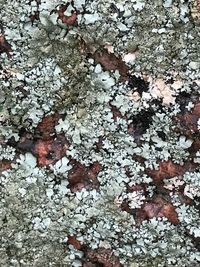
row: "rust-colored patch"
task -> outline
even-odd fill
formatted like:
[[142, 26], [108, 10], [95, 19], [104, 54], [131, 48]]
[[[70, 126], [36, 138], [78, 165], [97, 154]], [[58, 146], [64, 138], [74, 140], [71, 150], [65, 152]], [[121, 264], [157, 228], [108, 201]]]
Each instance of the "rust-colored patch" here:
[[[127, 202], [128, 201], [123, 201], [120, 207], [121, 207], [122, 210], [127, 212], [134, 216], [137, 225], [139, 225], [145, 220], [152, 219], [150, 218], [166, 217], [170, 222], [174, 224], [178, 224], [179, 223], [178, 216], [173, 206], [170, 202], [170, 198], [167, 193], [166, 189], [164, 193], [162, 190], [159, 190], [160, 193], [158, 195], [154, 195], [152, 198], [146, 197], [146, 200], [141, 207], [142, 208], [130, 209], [130, 208]], [[128, 188], [128, 192], [139, 191], [144, 191], [144, 195], [146, 191], [146, 184], [139, 184]], [[164, 199], [163, 193], [166, 197]]]
[[164, 204], [162, 209], [159, 213], [158, 216], [163, 216], [167, 218], [171, 223], [176, 225], [177, 224], [179, 223], [178, 215], [176, 211], [175, 210], [175, 209], [171, 203], [168, 203]]
[[[145, 217], [149, 219], [156, 217], [166, 217], [170, 222], [174, 224], [178, 224], [179, 223], [178, 216], [175, 210], [175, 209], [171, 203], [169, 203], [162, 198], [162, 196], [156, 196], [151, 200], [145, 203], [143, 208], [142, 209], [143, 213], [144, 212], [143, 216], [143, 220]], [[140, 215], [142, 214], [137, 214], [137, 220], [141, 218], [138, 217], [138, 215], [142, 216]]]
[[146, 169], [146, 174], [150, 176], [153, 180], [155, 184], [157, 184], [162, 183], [163, 179], [170, 178], [177, 176], [181, 176], [187, 171], [191, 171], [195, 170], [196, 166], [196, 165], [190, 162], [187, 162], [183, 164], [185, 165], [181, 165], [173, 163], [171, 160], [167, 160], [169, 161], [160, 161], [159, 164], [159, 169], [157, 170]]
[[102, 248], [95, 249], [97, 250], [87, 249], [85, 252], [85, 260], [83, 264], [83, 267], [95, 267], [99, 266], [108, 267], [122, 267], [122, 266], [119, 261], [118, 257], [116, 257], [112, 251], [113, 250]]
[[54, 138], [47, 140], [38, 140], [35, 144], [34, 150], [34, 154], [36, 154], [38, 162], [38, 166], [47, 166], [51, 164], [54, 164], [64, 156], [65, 156], [66, 152], [67, 148], [68, 150], [69, 145], [65, 137], [61, 135], [60, 135], [55, 138]]
[[73, 165], [72, 169], [70, 170], [68, 175], [69, 187], [72, 192], [74, 192], [81, 191], [83, 188], [90, 189], [98, 188], [99, 186], [99, 182], [97, 179], [97, 175], [99, 172], [101, 168], [101, 165], [97, 162], [88, 167], [85, 166], [75, 160], [71, 160], [71, 164]]
[[46, 140], [50, 138], [54, 135], [55, 131], [55, 127], [59, 120], [61, 116], [57, 113], [52, 114], [54, 115], [49, 115], [45, 117], [43, 117], [42, 121], [39, 123], [35, 131], [36, 136], [38, 136], [44, 140]]
[[58, 18], [62, 21], [62, 23], [72, 26], [75, 26], [77, 23], [77, 16], [78, 14], [75, 8], [74, 11], [73, 10], [70, 16], [67, 16], [64, 14], [70, 4], [70, 3], [65, 4], [67, 5], [61, 5], [58, 10], [54, 9], [56, 10], [51, 11], [51, 13], [53, 12], [58, 14]]
[[67, 244], [75, 246], [73, 247], [79, 250], [81, 249], [81, 245], [80, 241], [77, 240], [75, 236], [68, 236]]
[[12, 161], [10, 160], [4, 159], [0, 161], [0, 170], [1, 172], [7, 170], [11, 168], [11, 165]]
[[55, 113], [55, 114], [44, 117], [35, 130], [35, 134], [28, 132], [22, 132], [20, 139], [16, 145], [17, 151], [23, 153], [29, 152], [36, 156], [38, 162], [38, 166], [42, 167], [47, 165], [54, 164], [64, 156], [66, 155], [66, 151], [70, 145], [63, 134], [56, 135], [55, 130], [55, 126], [60, 118], [59, 114]]
[[105, 70], [118, 70], [120, 74], [122, 79], [127, 78], [128, 72], [128, 68], [124, 62], [123, 61], [121, 57], [117, 57], [115, 54], [111, 53], [110, 53], [105, 49], [101, 49], [103, 50], [98, 50], [93, 53], [95, 54], [92, 54], [92, 58], [94, 58], [96, 62], [101, 64]]
[[95, 175], [97, 175], [100, 171], [102, 168], [99, 162], [95, 162], [91, 165], [90, 170], [90, 172]]
[[12, 52], [12, 50], [11, 46], [7, 41], [4, 35], [0, 35], [0, 54], [5, 53], [8, 55], [6, 56], [10, 56], [10, 52]]
[[77, 18], [77, 12], [75, 11], [73, 11], [71, 16], [62, 16], [61, 19], [63, 23], [69, 25], [74, 26], [76, 24]]

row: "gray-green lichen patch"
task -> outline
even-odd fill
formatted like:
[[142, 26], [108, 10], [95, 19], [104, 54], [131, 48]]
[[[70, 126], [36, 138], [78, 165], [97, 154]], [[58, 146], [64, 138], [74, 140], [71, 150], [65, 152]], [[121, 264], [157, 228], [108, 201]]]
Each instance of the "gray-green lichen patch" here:
[[[199, 17], [193, 14], [198, 11], [199, 1], [157, 1], [153, 3], [145, 0], [131, 1], [119, 0], [112, 4], [109, 0], [95, 1], [77, 0], [73, 1], [41, 0], [31, 0], [13, 1], [0, 1], [0, 169], [0, 236], [1, 240], [0, 255], [0, 266], [17, 266], [72, 266], [76, 267], [111, 266], [110, 262], [102, 263], [102, 259], [87, 262], [84, 248], [98, 249], [103, 248], [112, 250], [124, 267], [145, 267], [197, 266], [200, 260], [199, 245], [199, 149], [199, 88], [200, 84], [199, 69]], [[58, 140], [59, 135], [69, 141], [63, 156], [58, 147], [66, 144]], [[81, 246], [74, 246], [67, 241], [69, 236], [75, 237]], [[95, 181], [99, 186], [86, 188], [84, 182], [91, 184]], [[58, 113], [60, 118], [52, 124], [51, 117]], [[50, 164], [40, 164], [41, 157], [45, 161]], [[38, 145], [37, 150], [32, 148], [30, 144]], [[179, 117], [179, 131], [175, 122]], [[183, 130], [184, 126], [192, 130], [188, 132]], [[42, 120], [49, 116], [46, 125]], [[52, 150], [52, 143], [59, 146]], [[39, 125], [45, 134], [38, 130]]]

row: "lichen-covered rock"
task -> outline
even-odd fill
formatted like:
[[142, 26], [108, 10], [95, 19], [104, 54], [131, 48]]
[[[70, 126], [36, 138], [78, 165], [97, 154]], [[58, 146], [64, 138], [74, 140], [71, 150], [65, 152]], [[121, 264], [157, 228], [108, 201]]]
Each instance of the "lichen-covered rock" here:
[[200, 147], [199, 94], [200, 81], [199, 18], [199, 1], [150, 1], [142, 0], [94, 1], [76, 0], [72, 1], [50, 0], [24, 0], [18, 1], [0, 0], [0, 183], [0, 266], [15, 266], [112, 267], [145, 267], [198, 266], [200, 261], [199, 240], [200, 236], [199, 225], [200, 221], [199, 210], [200, 189], [199, 180]]

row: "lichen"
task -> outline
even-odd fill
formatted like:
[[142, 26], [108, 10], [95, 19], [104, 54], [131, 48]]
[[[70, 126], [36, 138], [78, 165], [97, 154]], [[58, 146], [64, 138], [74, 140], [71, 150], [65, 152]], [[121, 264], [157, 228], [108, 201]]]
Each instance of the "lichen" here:
[[0, 175], [1, 193], [0, 214], [0, 233], [1, 237], [0, 266], [89, 266], [98, 265], [131, 267], [197, 266], [200, 259], [199, 250], [199, 127], [199, 50], [198, 45], [199, 17], [194, 13], [199, 4], [185, 1], [158, 1], [153, 4], [149, 1], [119, 0], [112, 4], [109, 0], [97, 1], [83, 1], [31, 0], [13, 1], [0, 1], [1, 18], [0, 25]]

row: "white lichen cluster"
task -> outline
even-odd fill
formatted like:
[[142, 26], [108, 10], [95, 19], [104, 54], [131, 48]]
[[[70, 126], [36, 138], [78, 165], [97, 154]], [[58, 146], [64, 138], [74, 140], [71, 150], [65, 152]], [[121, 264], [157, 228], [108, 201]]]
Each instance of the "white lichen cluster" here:
[[4, 159], [11, 160], [15, 157], [15, 154], [16, 152], [14, 148], [10, 146], [4, 146], [0, 145], [0, 160]]
[[186, 185], [184, 189], [184, 194], [190, 198], [193, 199], [200, 196], [200, 173], [198, 172], [186, 172], [183, 177], [183, 181], [187, 184]]
[[145, 198], [146, 199], [144, 195], [144, 192], [140, 190], [141, 191], [134, 191], [130, 193], [124, 194], [123, 199], [122, 196], [118, 197], [116, 197], [114, 202], [119, 206], [122, 204], [123, 200], [127, 201], [128, 203], [128, 205], [130, 209], [134, 209], [141, 208], [141, 207], [144, 203]]

